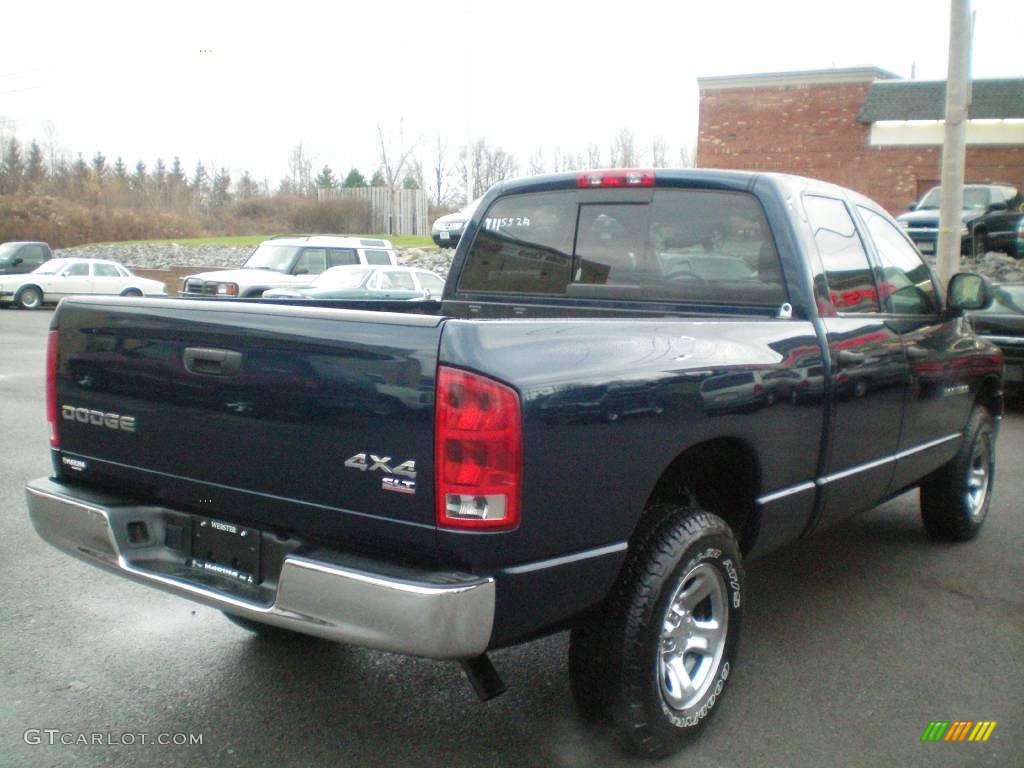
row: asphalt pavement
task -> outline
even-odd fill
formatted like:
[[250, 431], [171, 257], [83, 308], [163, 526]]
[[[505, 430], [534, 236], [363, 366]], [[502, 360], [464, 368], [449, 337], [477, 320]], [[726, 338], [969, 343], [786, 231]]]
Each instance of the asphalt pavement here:
[[[0, 577], [0, 768], [51, 766], [410, 766], [502, 768], [649, 765], [624, 756], [609, 739], [583, 725], [575, 713], [568, 685], [566, 632], [492, 655], [510, 691], [485, 705], [476, 700], [457, 666], [312, 641], [271, 645], [230, 624], [217, 611], [119, 579], [68, 557], [40, 541], [27, 517], [23, 488], [27, 480], [50, 473], [44, 400], [45, 336], [52, 313], [0, 310]], [[979, 538], [963, 545], [937, 544], [924, 537], [914, 491], [840, 526], [750, 564], [743, 640], [734, 680], [704, 735], [684, 751], [657, 766], [1020, 766], [1024, 752], [1024, 477], [1024, 416], [1018, 406], [1003, 421], [995, 492], [989, 519]], [[987, 743], [921, 742], [930, 721], [997, 721]]]

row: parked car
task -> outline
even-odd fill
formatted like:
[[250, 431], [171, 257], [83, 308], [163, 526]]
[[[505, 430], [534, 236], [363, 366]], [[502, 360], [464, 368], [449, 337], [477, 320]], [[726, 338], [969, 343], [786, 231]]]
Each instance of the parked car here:
[[9, 274], [22, 274], [31, 272], [53, 257], [52, 251], [48, 243], [37, 241], [13, 241], [0, 244], [0, 275]]
[[1000, 251], [1019, 259], [1024, 257], [1024, 197], [1018, 192], [1006, 204], [1005, 208], [998, 204], [994, 204], [989, 212], [974, 221], [972, 227], [972, 235], [975, 255], [990, 251]]
[[319, 275], [308, 286], [272, 289], [263, 293], [263, 298], [354, 299], [425, 299], [433, 297], [439, 298], [444, 288], [444, 280], [429, 270], [405, 267], [348, 265], [330, 268]]
[[49, 259], [31, 273], [15, 275], [0, 275], [0, 305], [14, 304], [24, 309], [36, 309], [45, 304], [55, 304], [67, 296], [88, 294], [134, 296], [166, 296], [166, 285], [162, 282], [139, 277], [122, 265], [113, 261], [79, 258]]
[[[978, 222], [989, 215], [1019, 209], [1024, 199], [1015, 187], [1003, 185], [970, 185], [964, 187], [963, 209], [961, 213], [961, 254], [982, 254], [989, 245], [988, 224], [977, 227]], [[910, 205], [910, 211], [896, 218], [922, 253], [930, 254], [935, 253], [938, 239], [941, 187], [934, 187], [922, 197], [920, 201]], [[977, 229], [981, 236], [976, 239], [974, 234]]]
[[276, 238], [265, 241], [258, 246], [240, 269], [208, 272], [185, 276], [182, 296], [259, 297], [267, 290], [309, 285], [311, 277], [333, 267], [347, 265], [397, 265], [397, 255], [390, 241], [382, 239], [324, 235]]
[[472, 215], [480, 201], [479, 198], [472, 201], [457, 212], [440, 217], [432, 224], [432, 240], [439, 246], [443, 248], [453, 248], [457, 246], [466, 223]]
[[1024, 394], [1024, 282], [995, 284], [993, 303], [986, 309], [970, 313], [975, 332], [983, 339], [1001, 348], [1004, 356], [1004, 387], [1019, 394]]

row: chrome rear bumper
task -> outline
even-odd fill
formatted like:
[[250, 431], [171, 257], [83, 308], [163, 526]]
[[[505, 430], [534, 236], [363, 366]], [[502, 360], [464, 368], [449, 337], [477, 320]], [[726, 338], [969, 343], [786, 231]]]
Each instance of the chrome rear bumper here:
[[464, 573], [422, 571], [316, 549], [286, 555], [273, 589], [264, 589], [258, 598], [254, 592], [189, 579], [184, 555], [165, 546], [159, 536], [142, 543], [129, 541], [128, 523], [146, 523], [148, 530], [161, 531], [167, 516], [183, 514], [159, 507], [141, 506], [103, 494], [43, 478], [30, 482], [26, 488], [30, 518], [38, 534], [51, 545], [85, 561], [134, 580], [249, 619], [345, 643], [436, 659], [469, 659], [484, 653], [490, 640], [494, 618], [495, 580]]

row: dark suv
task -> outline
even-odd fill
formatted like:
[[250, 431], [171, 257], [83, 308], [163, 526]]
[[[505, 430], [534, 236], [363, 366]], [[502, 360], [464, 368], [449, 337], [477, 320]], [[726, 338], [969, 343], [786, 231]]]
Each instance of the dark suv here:
[[[988, 224], [994, 224], [999, 216], [1016, 211], [1013, 236], [1008, 238], [1014, 249], [1006, 251], [1014, 255], [1024, 255], [1024, 249], [1018, 252], [1016, 244], [1017, 226], [1021, 218], [1020, 209], [1023, 199], [1018, 189], [1007, 185], [971, 185], [964, 186], [963, 209], [961, 213], [961, 253], [968, 255], [981, 255], [989, 248], [1003, 250], [998, 244], [1002, 242], [988, 234], [995, 231]], [[934, 254], [937, 248], [941, 187], [934, 187], [918, 202], [910, 206], [910, 211], [901, 215], [897, 219], [923, 254]]]

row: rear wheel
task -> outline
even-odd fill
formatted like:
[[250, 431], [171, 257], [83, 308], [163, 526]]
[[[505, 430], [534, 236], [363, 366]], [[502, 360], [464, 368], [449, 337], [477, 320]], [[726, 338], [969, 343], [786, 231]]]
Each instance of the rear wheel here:
[[975, 406], [969, 418], [964, 434], [964, 441], [957, 456], [922, 482], [920, 489], [921, 517], [928, 535], [935, 539], [951, 541], [965, 541], [974, 538], [980, 530], [988, 513], [994, 479], [995, 459], [995, 438], [991, 414], [983, 406]]
[[141, 291], [133, 288], [129, 288], [122, 292], [121, 296], [130, 297], [140, 297], [143, 295]]
[[633, 542], [618, 585], [601, 617], [574, 629], [570, 642], [570, 669], [574, 695], [583, 715], [590, 718], [612, 718], [630, 750], [645, 757], [660, 757], [676, 751], [699, 732], [722, 695], [733, 666], [739, 641], [743, 573], [740, 552], [730, 528], [721, 518], [695, 507], [659, 507], [651, 511], [660, 521]]
[[21, 289], [17, 295], [15, 301], [20, 308], [28, 310], [37, 309], [42, 306], [43, 300], [42, 292], [34, 286], [28, 286]]

